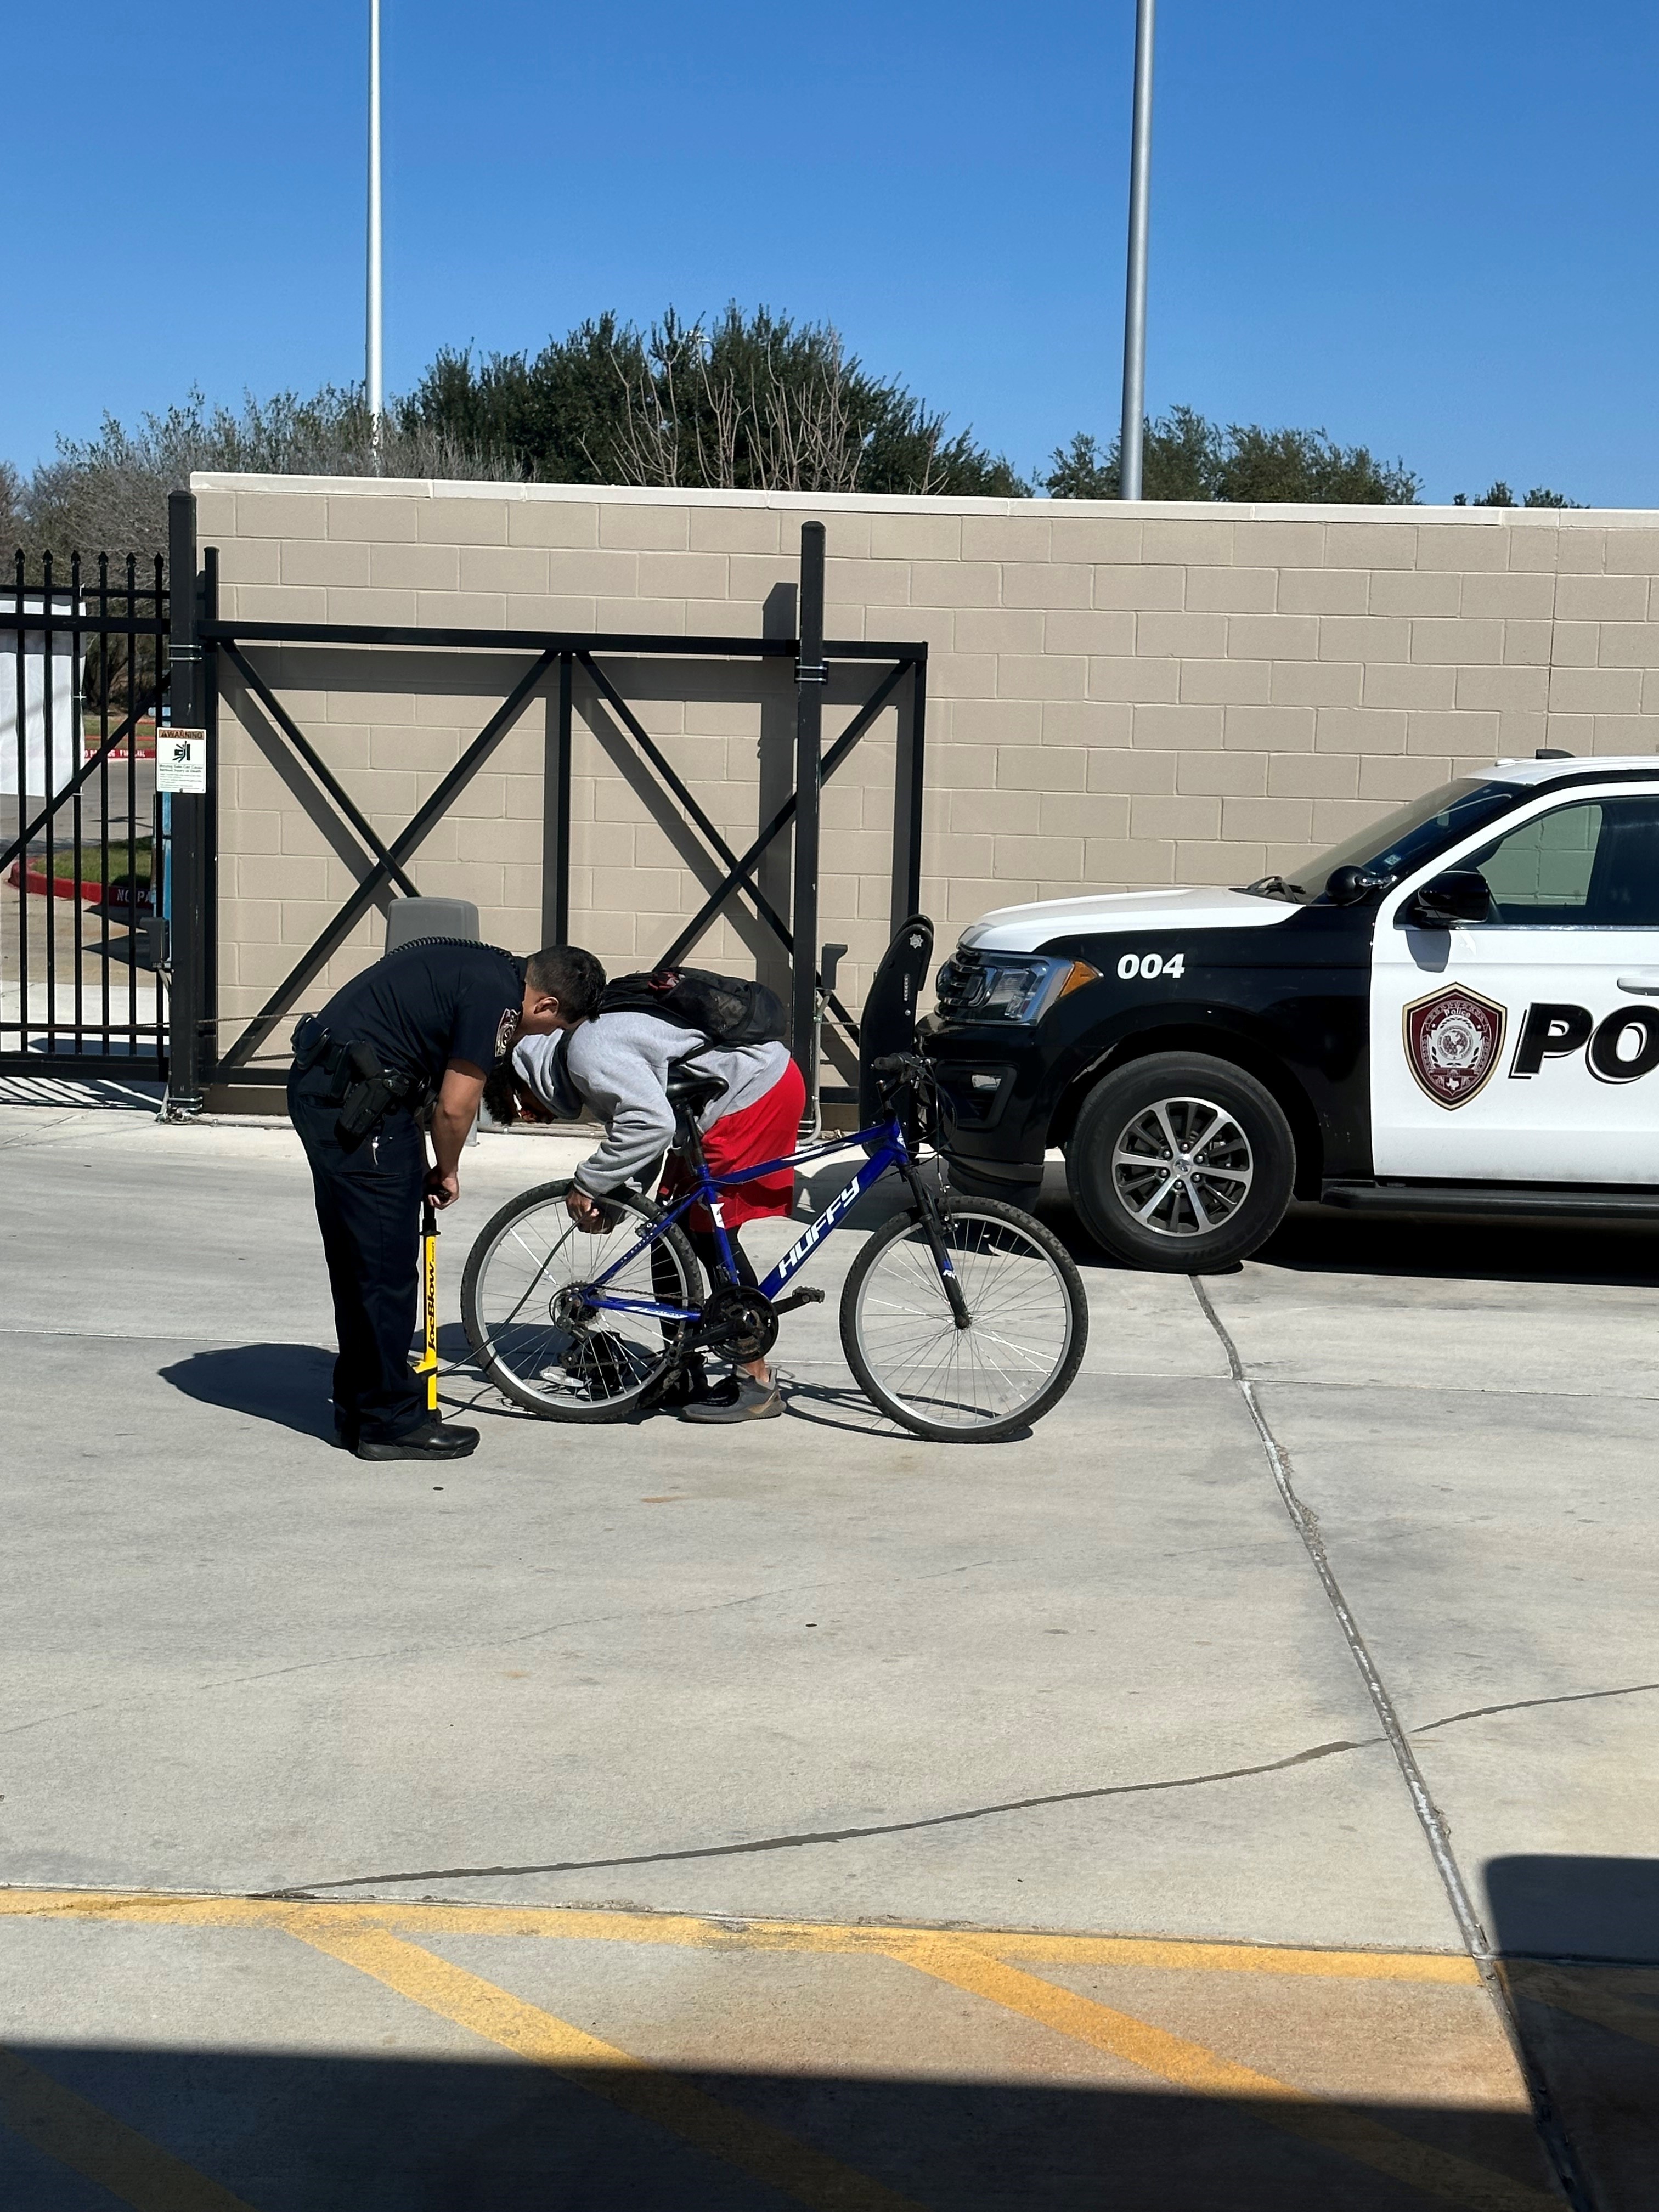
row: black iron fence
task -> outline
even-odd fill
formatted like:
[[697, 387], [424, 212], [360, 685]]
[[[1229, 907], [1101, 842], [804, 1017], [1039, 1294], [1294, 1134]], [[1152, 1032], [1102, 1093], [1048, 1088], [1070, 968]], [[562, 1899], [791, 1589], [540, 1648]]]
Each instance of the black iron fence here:
[[0, 589], [0, 1073], [86, 1072], [93, 1063], [149, 1078], [164, 1077], [169, 1053], [158, 926], [166, 898], [166, 830], [155, 795], [155, 754], [170, 688], [169, 605], [166, 562], [161, 556], [28, 560], [20, 551]]

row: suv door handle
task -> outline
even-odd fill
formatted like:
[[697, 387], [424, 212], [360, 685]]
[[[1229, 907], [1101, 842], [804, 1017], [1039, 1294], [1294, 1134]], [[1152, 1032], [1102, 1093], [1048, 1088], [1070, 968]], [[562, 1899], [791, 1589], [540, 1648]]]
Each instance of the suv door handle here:
[[1659, 996], [1659, 970], [1644, 970], [1617, 978], [1617, 987], [1620, 991], [1635, 995]]

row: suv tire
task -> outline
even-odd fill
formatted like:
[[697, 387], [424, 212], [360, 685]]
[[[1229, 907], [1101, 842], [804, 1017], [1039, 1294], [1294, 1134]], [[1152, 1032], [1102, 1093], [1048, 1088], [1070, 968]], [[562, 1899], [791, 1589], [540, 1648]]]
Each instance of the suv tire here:
[[1231, 1062], [1196, 1054], [1168, 1051], [1136, 1060], [1104, 1075], [1085, 1099], [1066, 1150], [1067, 1183], [1077, 1212], [1090, 1235], [1113, 1256], [1138, 1269], [1197, 1273], [1230, 1265], [1255, 1250], [1278, 1227], [1291, 1196], [1296, 1162], [1294, 1140], [1284, 1110], [1263, 1084]]

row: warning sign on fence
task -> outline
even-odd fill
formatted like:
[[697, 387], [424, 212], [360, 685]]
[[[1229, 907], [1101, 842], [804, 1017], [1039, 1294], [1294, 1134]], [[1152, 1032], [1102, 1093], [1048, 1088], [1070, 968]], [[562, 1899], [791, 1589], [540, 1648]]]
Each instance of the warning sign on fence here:
[[164, 793], [205, 793], [207, 789], [207, 740], [205, 730], [165, 726], [156, 732], [156, 790]]

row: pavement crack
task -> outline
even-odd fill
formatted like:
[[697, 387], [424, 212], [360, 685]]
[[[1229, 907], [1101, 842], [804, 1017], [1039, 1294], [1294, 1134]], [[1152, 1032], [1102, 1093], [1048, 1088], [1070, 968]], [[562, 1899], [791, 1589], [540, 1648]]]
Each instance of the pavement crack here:
[[903, 1821], [781, 1835], [738, 1843], [601, 1858], [531, 1864], [428, 1869], [325, 1881], [259, 1894], [278, 1900], [301, 1899], [324, 1891], [441, 1880], [477, 1880], [600, 1870], [759, 1854], [914, 1832], [1049, 1807], [1195, 1788], [1282, 1771], [1382, 1742], [1377, 1736], [1357, 1741], [1340, 1740], [1313, 1746], [1276, 1760], [1190, 1776], [1041, 1795]]
[[1197, 1274], [1189, 1278], [1195, 1299], [1224, 1347], [1231, 1376], [1252, 1422], [1282, 1504], [1315, 1569], [1401, 1773], [1460, 1932], [1504, 2030], [1530, 2100], [1540, 2140], [1559, 2185], [1575, 2212], [1591, 2212], [1593, 2201], [1582, 2177], [1575, 2151], [1556, 2112], [1547, 2082], [1527, 2043], [1468, 1884], [1451, 1847], [1449, 1826], [1431, 1792], [1394, 1703], [1331, 1563], [1316, 1514], [1297, 1492], [1290, 1459], [1267, 1421], [1236, 1344]]
[[1410, 1732], [1414, 1737], [1472, 1719], [1544, 1707], [1625, 1697], [1659, 1692], [1659, 1682], [1510, 1701], [1461, 1711], [1413, 1728]]

